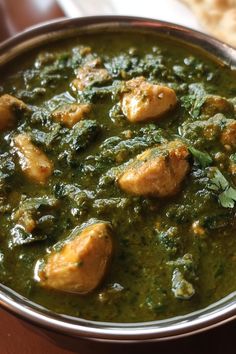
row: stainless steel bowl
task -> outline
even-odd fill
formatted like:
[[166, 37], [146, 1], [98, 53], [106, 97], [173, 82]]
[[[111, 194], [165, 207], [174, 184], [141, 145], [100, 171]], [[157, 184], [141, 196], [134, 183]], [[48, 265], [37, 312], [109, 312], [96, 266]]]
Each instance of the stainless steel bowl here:
[[[37, 326], [74, 337], [86, 338], [113, 342], [150, 341], [165, 340], [201, 332], [227, 322], [236, 318], [236, 291], [219, 301], [201, 310], [185, 315], [158, 321], [138, 323], [110, 323], [90, 321], [57, 314], [29, 301], [5, 286], [0, 285], [0, 305], [11, 312]], [[208, 36], [190, 29], [172, 24], [149, 19], [118, 16], [102, 16], [100, 17], [93, 17], [66, 19], [55, 21], [33, 28], [18, 35], [0, 45], [0, 69], [11, 60], [32, 49], [49, 42], [83, 33], [92, 33], [102, 31], [121, 31], [125, 30], [150, 33], [155, 33], [161, 36], [170, 37], [176, 40], [201, 49], [206, 52], [214, 59], [233, 68], [236, 68], [236, 50], [231, 47]]]

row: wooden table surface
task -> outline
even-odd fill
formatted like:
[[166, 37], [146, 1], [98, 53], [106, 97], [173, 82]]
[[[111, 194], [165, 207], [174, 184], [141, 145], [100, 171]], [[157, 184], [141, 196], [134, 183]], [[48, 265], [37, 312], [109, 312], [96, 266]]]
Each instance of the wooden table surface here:
[[[197, 335], [174, 341], [149, 344], [121, 345], [109, 345], [81, 340], [77, 341], [75, 347], [72, 351], [60, 348], [48, 338], [33, 331], [24, 325], [22, 321], [0, 309], [0, 354], [67, 354], [71, 353], [88, 354], [108, 354], [129, 353], [142, 354], [146, 353], [177, 354], [232, 354], [236, 353], [236, 346], [235, 342], [236, 330], [236, 321], [207, 332]], [[63, 12], [58, 6], [54, 0], [0, 0], [0, 41], [1, 41], [28, 27], [40, 22], [64, 16]]]

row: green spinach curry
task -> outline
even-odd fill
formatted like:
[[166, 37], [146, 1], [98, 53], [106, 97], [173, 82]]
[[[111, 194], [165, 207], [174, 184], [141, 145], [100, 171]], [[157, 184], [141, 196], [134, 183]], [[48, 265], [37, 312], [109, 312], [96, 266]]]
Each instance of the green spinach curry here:
[[236, 75], [234, 71], [191, 47], [149, 34], [120, 32], [79, 36], [43, 47], [8, 65], [1, 74], [0, 103], [0, 281], [29, 299], [56, 312], [93, 320], [128, 322], [155, 320], [188, 313], [204, 307], [220, 299], [236, 289], [236, 219], [235, 214], [236, 188]]

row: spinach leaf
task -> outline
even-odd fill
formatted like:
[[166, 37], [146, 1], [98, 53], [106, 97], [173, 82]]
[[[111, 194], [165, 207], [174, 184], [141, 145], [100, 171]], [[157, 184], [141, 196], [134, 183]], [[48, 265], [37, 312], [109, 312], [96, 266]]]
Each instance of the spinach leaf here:
[[206, 99], [206, 96], [201, 97], [197, 97], [193, 95], [189, 95], [187, 96], [183, 96], [181, 99], [183, 105], [185, 109], [187, 109], [192, 117], [194, 118], [198, 118], [201, 112], [201, 109]]
[[21, 225], [16, 225], [11, 231], [12, 237], [11, 241], [9, 243], [9, 247], [11, 248], [17, 246], [25, 245], [40, 241], [43, 241], [47, 239], [47, 235], [45, 234], [34, 234], [25, 231], [24, 227], [20, 226]]
[[56, 196], [56, 197], [61, 199], [66, 197], [68, 198], [79, 207], [81, 208], [89, 206], [88, 205], [90, 200], [94, 198], [94, 194], [92, 191], [86, 190], [81, 190], [81, 188], [76, 184], [56, 184], [54, 188], [54, 192]]
[[54, 207], [58, 204], [58, 200], [52, 197], [50, 197], [44, 196], [46, 197], [30, 198], [26, 199], [21, 202], [20, 207], [21, 209], [26, 210], [37, 210], [46, 207]]
[[[46, 240], [53, 230], [56, 225], [55, 223], [55, 219], [53, 215], [48, 215], [47, 212], [53, 210], [58, 204], [58, 200], [53, 197], [46, 197], [30, 198], [23, 199], [20, 203], [19, 208], [13, 216], [14, 220], [17, 224], [11, 229], [11, 239], [9, 243], [10, 248], [17, 246], [33, 243], [34, 242]], [[35, 223], [34, 227], [27, 229], [26, 225], [31, 224], [31, 222]]]
[[228, 210], [223, 210], [225, 211], [219, 210], [217, 211], [212, 211], [210, 215], [200, 217], [200, 223], [205, 229], [210, 230], [217, 230], [230, 226], [234, 217], [232, 213], [233, 213], [233, 211], [231, 212]]
[[184, 107], [189, 113], [195, 119], [199, 117], [201, 112], [201, 109], [206, 99], [206, 92], [202, 84], [201, 84], [195, 83], [197, 84], [191, 84], [189, 87], [190, 94], [182, 97], [181, 100]]
[[50, 100], [47, 101], [45, 105], [48, 110], [52, 112], [53, 111], [64, 104], [72, 104], [76, 102], [75, 98], [67, 91], [57, 95], [53, 96]]
[[67, 129], [62, 127], [59, 123], [52, 123], [48, 132], [45, 132], [37, 129], [33, 129], [31, 132], [32, 141], [38, 145], [42, 145], [46, 151], [53, 146], [54, 148], [59, 146], [63, 136], [67, 133]]
[[177, 227], [171, 227], [165, 231], [163, 229], [162, 231], [156, 230], [155, 231], [157, 235], [157, 239], [158, 241], [165, 249], [170, 255], [175, 255], [178, 251], [180, 247], [180, 239], [178, 235], [178, 231]]
[[165, 135], [166, 135], [164, 131], [153, 124], [148, 124], [147, 126], [140, 129], [138, 133], [130, 138], [125, 140], [121, 137], [114, 136], [109, 138], [103, 142], [100, 146], [100, 151], [97, 157], [97, 161], [101, 162], [103, 159], [107, 165], [107, 161], [117, 161], [117, 157], [119, 157], [118, 161], [123, 162], [142, 152], [146, 148], [150, 147], [158, 143], [162, 143], [166, 142]]
[[65, 137], [64, 142], [69, 145], [70, 148], [75, 151], [78, 152], [83, 149], [87, 147], [94, 139], [98, 134], [100, 129], [99, 130], [99, 126], [96, 121], [90, 120], [84, 120], [86, 121], [81, 121], [74, 125], [69, 134]]
[[11, 155], [8, 153], [2, 153], [4, 154], [0, 154], [0, 183], [4, 180], [5, 180], [9, 177], [13, 175], [15, 170], [15, 164], [12, 159]]

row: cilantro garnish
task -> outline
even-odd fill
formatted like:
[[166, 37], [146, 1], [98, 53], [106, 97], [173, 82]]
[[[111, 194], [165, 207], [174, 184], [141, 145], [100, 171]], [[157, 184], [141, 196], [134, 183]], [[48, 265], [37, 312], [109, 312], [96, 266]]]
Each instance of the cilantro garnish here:
[[236, 189], [230, 187], [227, 189], [219, 195], [219, 201], [222, 206], [226, 208], [233, 208], [235, 206], [236, 198]]
[[193, 147], [189, 147], [189, 150], [194, 157], [196, 161], [197, 161], [200, 166], [204, 168], [208, 166], [212, 163], [212, 159], [210, 155], [208, 153], [204, 152], [201, 151]]
[[218, 200], [222, 207], [228, 208], [232, 208], [235, 206], [236, 198], [236, 189], [230, 186], [229, 182], [228, 181], [220, 171], [218, 168], [214, 168], [214, 171], [212, 176], [210, 176], [210, 183], [208, 184], [208, 188], [216, 192], [220, 192], [218, 196]]
[[230, 155], [230, 160], [234, 163], [236, 163], [236, 154], [235, 153]]
[[189, 88], [190, 88], [190, 94], [182, 97], [181, 100], [184, 107], [195, 120], [199, 115], [200, 117], [202, 106], [203, 106], [205, 102], [207, 97], [206, 92], [202, 84], [191, 84]]

